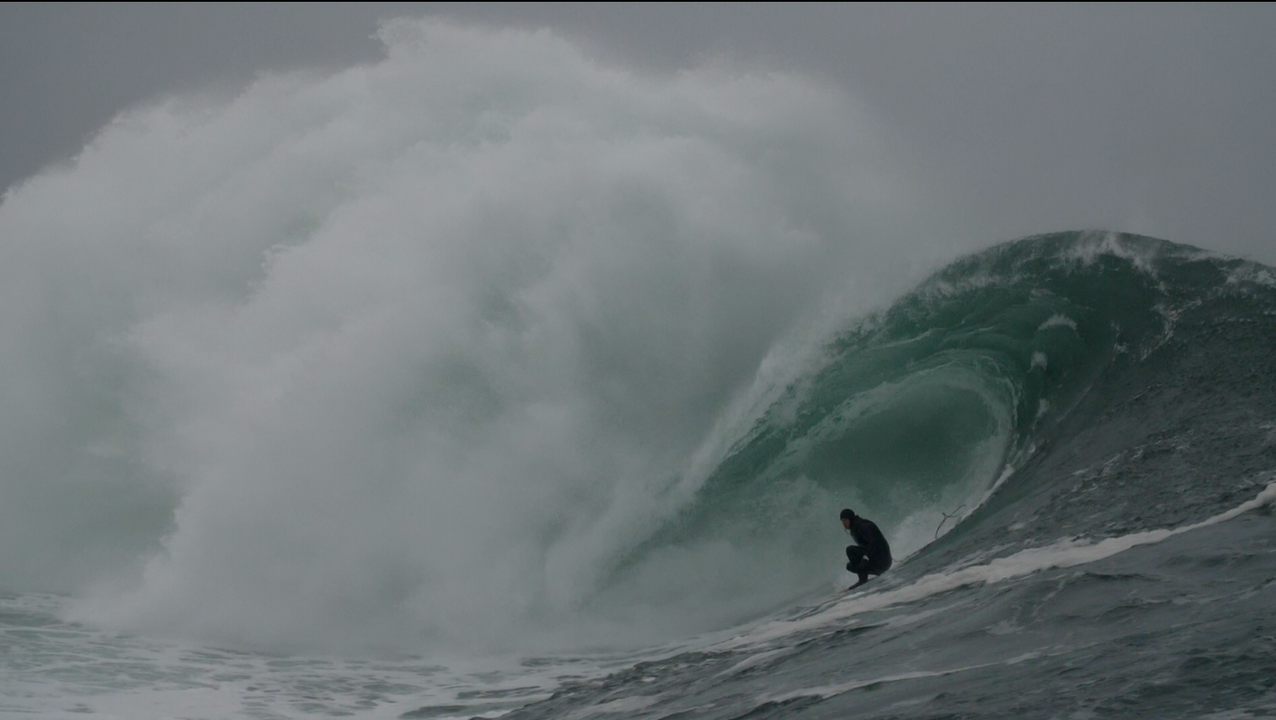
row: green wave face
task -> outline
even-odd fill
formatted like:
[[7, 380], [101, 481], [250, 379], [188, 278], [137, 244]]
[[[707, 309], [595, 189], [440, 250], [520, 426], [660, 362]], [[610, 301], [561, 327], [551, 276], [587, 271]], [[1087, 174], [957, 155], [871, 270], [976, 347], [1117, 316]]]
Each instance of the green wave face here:
[[830, 340], [817, 370], [795, 381], [718, 463], [689, 505], [620, 563], [614, 579], [624, 586], [676, 555], [715, 545], [728, 546], [755, 560], [776, 583], [828, 577], [839, 550], [837, 512], [846, 506], [879, 523], [899, 557], [912, 553], [954, 527], [986, 500], [999, 481], [1024, 462], [1099, 375], [1116, 363], [1137, 363], [1172, 336], [1177, 310], [1224, 283], [1243, 264], [1163, 241], [1137, 236], [1072, 232], [1034, 237], [1001, 245], [948, 266], [885, 311], [855, 324]]

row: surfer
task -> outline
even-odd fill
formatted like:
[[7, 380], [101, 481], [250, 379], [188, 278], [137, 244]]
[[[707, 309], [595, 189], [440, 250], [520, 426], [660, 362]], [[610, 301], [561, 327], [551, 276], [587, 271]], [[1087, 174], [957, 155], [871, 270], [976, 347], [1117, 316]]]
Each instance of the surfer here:
[[849, 561], [846, 567], [848, 571], [858, 575], [858, 582], [847, 590], [853, 589], [867, 582], [869, 575], [880, 575], [892, 566], [892, 560], [889, 545], [875, 523], [857, 515], [850, 509], [843, 509], [840, 514], [843, 526], [852, 536], [856, 544], [846, 547], [846, 553]]

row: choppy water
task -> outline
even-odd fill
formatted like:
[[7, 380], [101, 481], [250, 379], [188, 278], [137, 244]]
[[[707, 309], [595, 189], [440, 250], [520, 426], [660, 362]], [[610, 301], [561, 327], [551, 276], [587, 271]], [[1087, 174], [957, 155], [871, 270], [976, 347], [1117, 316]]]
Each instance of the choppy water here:
[[546, 697], [561, 684], [603, 674], [633, 662], [634, 654], [595, 655], [590, 657], [519, 658], [497, 657], [479, 661], [418, 657], [361, 658], [235, 651], [153, 639], [100, 630], [62, 620], [66, 599], [45, 595], [23, 595], [0, 598], [0, 715], [18, 717], [188, 718], [401, 717], [465, 717], [500, 714]]

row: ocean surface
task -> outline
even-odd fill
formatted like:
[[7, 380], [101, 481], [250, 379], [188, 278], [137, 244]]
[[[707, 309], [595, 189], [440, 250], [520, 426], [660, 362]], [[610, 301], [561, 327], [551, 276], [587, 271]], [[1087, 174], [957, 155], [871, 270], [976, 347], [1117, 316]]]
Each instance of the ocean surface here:
[[[842, 318], [819, 345], [717, 427], [718, 444], [696, 455], [698, 481], [665, 486], [672, 510], [644, 515], [650, 522], [613, 528], [624, 536], [592, 562], [589, 590], [572, 596], [561, 613], [529, 611], [520, 622], [554, 621], [581, 631], [568, 645], [403, 646], [341, 652], [339, 644], [247, 642], [218, 628], [253, 626], [240, 615], [142, 621], [169, 611], [158, 601], [126, 614], [99, 594], [16, 592], [0, 596], [0, 716], [52, 718], [652, 718], [1252, 718], [1276, 714], [1276, 269], [1155, 238], [1072, 231], [1012, 241], [956, 260], [877, 313]], [[837, 516], [849, 506], [883, 527], [898, 556], [893, 570], [850, 593]], [[404, 622], [405, 633], [437, 634], [437, 627]], [[642, 628], [638, 637], [614, 633], [616, 627]], [[696, 604], [713, 605], [716, 612], [697, 617]], [[170, 558], [186, 550], [169, 540]], [[682, 603], [661, 612], [666, 596]]]

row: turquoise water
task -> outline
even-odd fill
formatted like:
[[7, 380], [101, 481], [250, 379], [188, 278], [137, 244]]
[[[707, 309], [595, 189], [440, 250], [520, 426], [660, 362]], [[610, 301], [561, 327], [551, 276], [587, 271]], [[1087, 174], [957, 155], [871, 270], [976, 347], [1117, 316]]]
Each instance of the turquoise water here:
[[[1276, 604], [1276, 352], [1276, 275], [1263, 266], [1145, 237], [1066, 232], [1016, 241], [955, 262], [884, 312], [834, 337], [822, 367], [794, 383], [731, 451], [682, 515], [650, 540], [644, 553], [715, 537], [777, 539], [831, 564], [838, 559], [834, 548], [817, 549], [817, 529], [843, 503], [883, 522], [893, 540], [906, 535], [908, 518], [957, 506], [958, 525], [937, 529], [933, 540], [864, 591], [788, 611], [721, 644], [638, 666], [604, 681], [585, 682], [509, 717], [598, 716], [612, 702], [629, 718], [1263, 717], [1276, 713], [1276, 630], [1269, 613]], [[790, 498], [794, 475], [817, 490]]]

